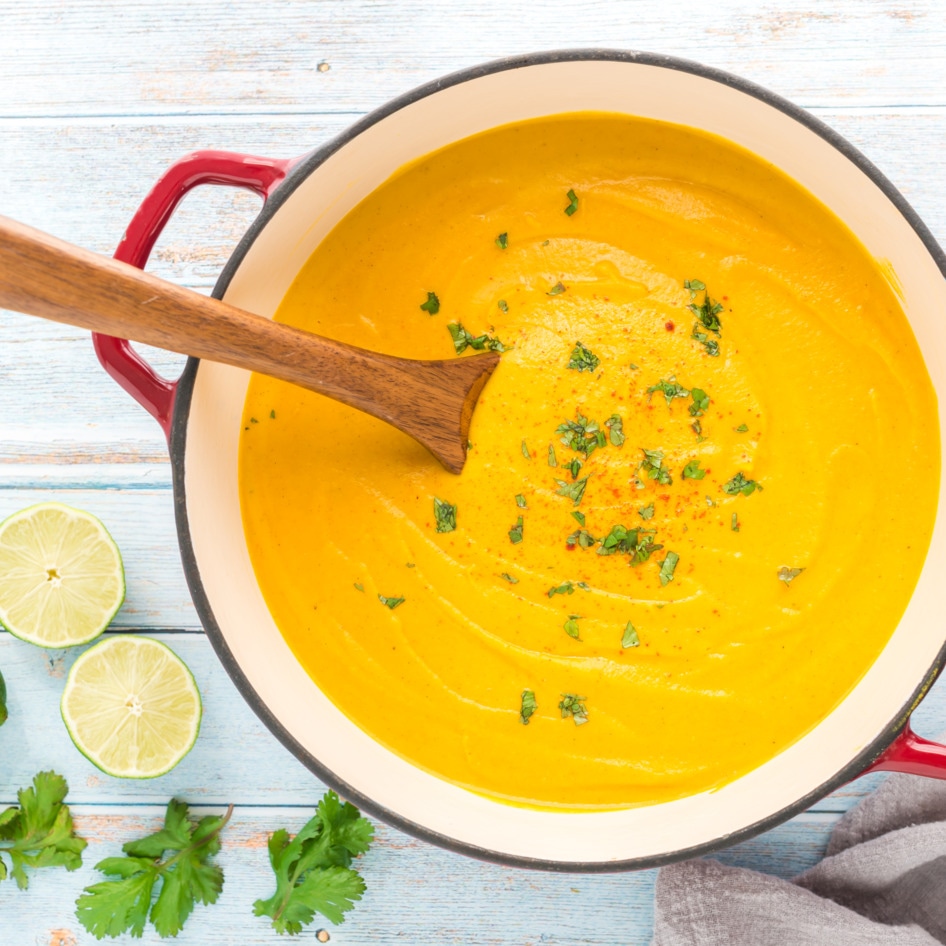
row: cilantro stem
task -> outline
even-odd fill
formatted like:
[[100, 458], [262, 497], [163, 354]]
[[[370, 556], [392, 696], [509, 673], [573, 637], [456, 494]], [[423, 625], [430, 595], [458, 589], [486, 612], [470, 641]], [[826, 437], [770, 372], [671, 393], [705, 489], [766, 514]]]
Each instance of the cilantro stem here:
[[220, 822], [217, 826], [198, 841], [189, 845], [181, 850], [166, 861], [161, 862], [159, 857], [155, 859], [155, 867], [160, 874], [166, 873], [169, 869], [185, 856], [198, 850], [216, 838], [229, 821], [234, 811], [234, 805], [230, 804]]

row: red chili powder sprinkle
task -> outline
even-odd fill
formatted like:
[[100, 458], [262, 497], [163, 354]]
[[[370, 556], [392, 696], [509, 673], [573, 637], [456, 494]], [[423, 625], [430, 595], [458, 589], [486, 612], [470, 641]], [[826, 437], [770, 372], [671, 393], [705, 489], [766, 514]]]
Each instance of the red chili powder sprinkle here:
[[675, 325], [673, 321], [667, 321], [665, 324], [665, 329], [669, 332], [673, 332], [675, 329]]

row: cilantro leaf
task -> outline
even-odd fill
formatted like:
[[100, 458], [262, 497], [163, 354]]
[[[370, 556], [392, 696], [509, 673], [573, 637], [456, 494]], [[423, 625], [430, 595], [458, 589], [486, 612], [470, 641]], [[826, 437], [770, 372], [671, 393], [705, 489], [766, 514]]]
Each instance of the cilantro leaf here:
[[585, 697], [573, 694], [562, 694], [562, 699], [558, 705], [561, 712], [561, 717], [565, 719], [571, 716], [576, 725], [582, 725], [588, 721], [588, 717], [586, 708], [584, 704]]
[[[233, 805], [221, 816], [206, 816], [196, 823], [190, 819], [188, 805], [173, 798], [168, 804], [163, 828], [150, 836], [122, 845], [126, 856], [105, 858], [95, 868], [113, 879], [87, 886], [76, 902], [76, 915], [85, 928], [97, 938], [117, 936], [126, 931], [139, 938], [149, 917], [160, 937], [174, 937], [180, 932], [196, 903], [212, 904], [218, 899], [224, 880], [222, 869], [209, 860], [220, 851], [219, 834], [232, 815]], [[160, 879], [161, 885], [157, 898], [152, 904], [155, 886]]]
[[508, 531], [509, 538], [512, 544], [517, 544], [522, 542], [523, 538], [523, 531], [524, 519], [522, 515], [518, 516], [516, 524]]
[[584, 549], [592, 548], [599, 541], [584, 529], [580, 529], [569, 535], [566, 539], [566, 545], [570, 547], [578, 546]]
[[734, 431], [744, 433], [749, 431], [748, 424], [743, 423], [733, 429]]
[[522, 690], [521, 699], [520, 720], [522, 724], [528, 725], [530, 718], [537, 710], [537, 704], [534, 692], [530, 689]]
[[563, 283], [559, 281], [549, 290], [545, 293], [550, 296], [554, 296], [565, 292], [566, 288]]
[[651, 503], [646, 506], [639, 508], [638, 514], [642, 519], [647, 520], [653, 518], [655, 511], [654, 503]]
[[449, 323], [447, 327], [452, 339], [457, 354], [464, 352], [468, 347], [478, 351], [486, 349], [502, 353], [510, 349], [497, 338], [493, 337], [486, 333], [475, 337], [459, 323]]
[[596, 422], [590, 420], [578, 411], [575, 421], [567, 420], [558, 426], [555, 431], [562, 434], [561, 443], [573, 450], [582, 453], [587, 460], [596, 449], [605, 447], [607, 442], [605, 435]]
[[802, 568], [793, 568], [786, 566], [781, 566], [778, 570], [777, 575], [779, 579], [788, 585], [806, 569]]
[[655, 543], [654, 536], [654, 530], [646, 530], [641, 528], [629, 529], [621, 524], [616, 524], [602, 540], [597, 555], [627, 554], [631, 556], [631, 565], [635, 566], [648, 560], [653, 552], [663, 549], [663, 545]]
[[690, 291], [691, 299], [695, 298], [696, 291], [702, 291], [706, 289], [706, 285], [700, 279], [693, 279], [691, 280], [684, 280], [683, 286]]
[[75, 835], [70, 810], [63, 802], [68, 790], [66, 780], [55, 772], [47, 771], [34, 775], [32, 787], [18, 790], [19, 807], [9, 807], [0, 814], [0, 882], [8, 876], [8, 866], [2, 855], [8, 856], [10, 863], [9, 872], [21, 890], [28, 887], [30, 881], [25, 869], [60, 866], [72, 871], [82, 865], [81, 853], [88, 843]]
[[547, 594], [550, 599], [557, 594], [565, 595], [566, 594], [570, 595], [574, 593], [574, 585], [571, 581], [567, 581], [558, 586], [554, 586], [548, 590]]
[[390, 597], [378, 594], [378, 600], [392, 611], [407, 601], [404, 597]]
[[6, 688], [2, 673], [0, 673], [0, 725], [6, 722], [8, 715], [6, 703]]
[[457, 506], [435, 497], [434, 500], [434, 508], [436, 523], [436, 532], [441, 533], [450, 532], [456, 530], [456, 520]]
[[505, 572], [504, 572], [499, 576], [511, 584], [519, 584], [519, 579]]
[[568, 619], [563, 626], [566, 633], [572, 638], [580, 641], [580, 633], [578, 623], [577, 623], [580, 617], [579, 615], [569, 615]]
[[718, 336], [721, 334], [721, 324], [717, 314], [723, 311], [723, 306], [718, 302], [711, 299], [704, 285], [703, 290], [705, 294], [702, 303], [698, 304], [692, 302], [687, 306], [697, 317], [701, 326]]
[[660, 571], [659, 575], [661, 583], [664, 586], [673, 580], [675, 569], [679, 561], [679, 555], [672, 551], [668, 551], [666, 557], [660, 564]]
[[271, 835], [268, 846], [270, 862], [276, 879], [276, 889], [271, 897], [254, 901], [254, 915], [270, 917], [273, 929], [280, 933], [298, 934], [320, 913], [333, 923], [342, 923], [345, 915], [362, 896], [366, 888], [363, 879], [351, 866], [352, 858], [367, 851], [373, 837], [373, 828], [351, 803], [342, 804], [334, 792], [328, 791], [317, 806], [316, 814], [291, 840], [287, 830], [281, 829]]
[[628, 621], [621, 640], [621, 647], [626, 649], [640, 646], [639, 636], [632, 623]]
[[548, 466], [553, 467], [557, 467], [557, 458], [555, 453], [554, 446], [550, 444], [548, 448]]
[[427, 291], [427, 299], [424, 303], [420, 305], [420, 309], [427, 312], [432, 316], [438, 313], [440, 309], [440, 302], [438, 297], [435, 293]]
[[515, 498], [518, 508], [527, 508], [527, 502], [523, 494], [516, 494]]
[[585, 515], [579, 511], [574, 511], [570, 514], [579, 522], [580, 525], [584, 526], [586, 521]]
[[720, 353], [719, 348], [719, 342], [711, 337], [705, 332], [700, 331], [699, 323], [695, 323], [692, 331], [691, 338], [701, 343], [704, 347], [707, 354], [712, 357], [718, 357]]
[[609, 430], [610, 439], [612, 444], [617, 447], [622, 446], [625, 441], [625, 436], [623, 432], [623, 421], [619, 414], [613, 414], [605, 421], [605, 425]]
[[497, 305], [501, 312], [508, 313], [509, 307], [507, 301], [503, 299], [499, 299]]
[[675, 398], [685, 398], [689, 396], [691, 392], [676, 382], [675, 377], [671, 376], [668, 380], [661, 380], [647, 389], [647, 393], [652, 396], [653, 393], [659, 391], [663, 393], [669, 408]]
[[736, 495], [740, 493], [745, 496], [750, 496], [755, 490], [762, 491], [763, 487], [755, 480], [747, 479], [741, 471], [740, 471], [729, 481], [723, 485], [723, 491], [730, 495]]
[[741, 525], [738, 519], [738, 514], [734, 512], [731, 517], [731, 531], [735, 532], [739, 532], [741, 528]]
[[562, 495], [572, 500], [575, 506], [580, 505], [587, 483], [588, 478], [587, 476], [570, 484], [565, 481], [556, 479], [559, 489], [556, 491], [558, 495]]
[[573, 480], [576, 480], [582, 467], [582, 461], [575, 458], [568, 463], [563, 465], [563, 469], [568, 469], [571, 473]]
[[531, 460], [532, 458], [525, 440], [521, 441], [521, 450], [522, 454], [527, 460]]
[[578, 210], [578, 197], [573, 189], [569, 189], [566, 195], [569, 201], [569, 204], [564, 211], [566, 215], [571, 216]]
[[647, 474], [650, 478], [655, 480], [661, 485], [672, 485], [672, 477], [669, 471], [663, 464], [664, 455], [662, 451], [658, 450], [651, 451], [641, 447], [644, 457], [640, 466]]
[[700, 462], [697, 458], [687, 463], [682, 472], [682, 478], [700, 480], [704, 478], [706, 474], [706, 470], [700, 469]]
[[584, 371], [593, 372], [599, 365], [600, 359], [581, 342], [577, 341], [570, 357], [567, 368], [579, 371], [580, 372]]
[[697, 417], [702, 416], [709, 406], [711, 400], [706, 392], [699, 388], [693, 388], [690, 393], [692, 398], [693, 403], [689, 406], [689, 412], [691, 416]]
[[503, 232], [498, 235], [494, 242], [499, 249], [505, 250], [508, 246], [508, 232]]

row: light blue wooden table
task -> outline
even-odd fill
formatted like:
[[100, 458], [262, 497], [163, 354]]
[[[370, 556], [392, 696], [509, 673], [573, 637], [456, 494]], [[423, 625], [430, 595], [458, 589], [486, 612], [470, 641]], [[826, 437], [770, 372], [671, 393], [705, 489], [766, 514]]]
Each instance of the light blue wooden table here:
[[[946, 242], [946, 9], [942, 0], [785, 0], [774, 3], [689, 0], [525, 3], [511, 0], [249, 2], [245, 0], [0, 0], [0, 212], [94, 250], [110, 254], [141, 197], [170, 160], [195, 148], [212, 147], [287, 157], [311, 150], [390, 97], [453, 69], [511, 53], [570, 46], [638, 48], [690, 57], [746, 76], [807, 107], [854, 142], [903, 190], [941, 242]], [[220, 857], [227, 883], [217, 906], [196, 909], [178, 943], [253, 945], [278, 941], [250, 905], [271, 890], [265, 846], [268, 831], [303, 824], [324, 788], [258, 723], [222, 670], [200, 628], [179, 564], [165, 445], [157, 425], [102, 373], [85, 333], [0, 311], [0, 517], [36, 501], [55, 499], [88, 509], [104, 519], [125, 554], [129, 595], [113, 629], [147, 633], [167, 642], [191, 665], [204, 696], [205, 716], [197, 747], [173, 773], [149, 782], [124, 782], [100, 774], [71, 746], [57, 712], [63, 678], [77, 652], [44, 652], [0, 633], [0, 665], [10, 687], [11, 719], [0, 731], [0, 809], [41, 769], [53, 768], [67, 776], [78, 829], [89, 841], [82, 870], [39, 872], [26, 893], [0, 883], [0, 946], [75, 946], [94, 942], [73, 917], [74, 897], [96, 877], [90, 866], [142, 831], [154, 827], [169, 797], [178, 795], [203, 812], [233, 802], [237, 808]], [[332, 943], [611, 946], [649, 942], [654, 872], [603, 876], [557, 876], [499, 868], [447, 853], [380, 825], [376, 847], [362, 860], [369, 892], [344, 925], [331, 929]], [[206, 292], [257, 209], [257, 201], [244, 193], [215, 189], [190, 195], [157, 244], [152, 271]], [[792, 822], [720, 855], [725, 861], [789, 876], [817, 861], [836, 818], [874, 784], [867, 778], [835, 794]], [[927, 697], [914, 722], [925, 736], [946, 730], [946, 684]], [[181, 363], [175, 356], [153, 356], [170, 375]]]

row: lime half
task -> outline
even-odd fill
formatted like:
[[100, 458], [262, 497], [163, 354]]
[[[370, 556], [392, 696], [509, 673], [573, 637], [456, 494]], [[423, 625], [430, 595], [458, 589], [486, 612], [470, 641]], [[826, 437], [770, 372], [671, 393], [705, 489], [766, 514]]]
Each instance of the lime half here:
[[42, 503], [13, 514], [0, 524], [0, 623], [18, 638], [41, 646], [55, 648], [87, 643], [96, 637], [107, 627], [123, 602], [125, 593], [124, 573], [119, 550], [102, 523], [92, 515], [59, 503]]
[[78, 657], [69, 672], [61, 702], [62, 716], [74, 744], [94, 764], [109, 775], [128, 778], [150, 778], [164, 774], [180, 762], [196, 741], [201, 720], [201, 698], [192, 674], [180, 658], [164, 644], [146, 637], [123, 635], [107, 638]]

